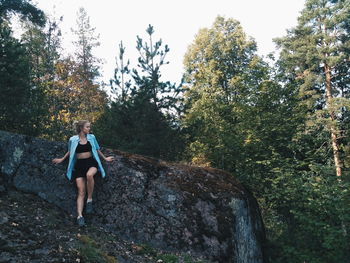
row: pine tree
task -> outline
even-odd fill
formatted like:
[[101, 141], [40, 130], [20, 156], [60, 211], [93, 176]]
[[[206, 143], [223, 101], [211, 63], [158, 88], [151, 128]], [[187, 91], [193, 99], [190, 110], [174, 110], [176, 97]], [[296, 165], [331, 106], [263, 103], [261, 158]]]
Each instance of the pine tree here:
[[32, 133], [31, 128], [27, 126], [29, 116], [26, 108], [31, 106], [26, 101], [31, 97], [30, 74], [30, 66], [25, 47], [16, 39], [12, 35], [11, 29], [3, 24], [1, 24], [0, 27], [0, 123], [1, 129], [8, 130], [13, 132]]
[[63, 16], [59, 20], [52, 18], [47, 18], [46, 27], [40, 27], [34, 24], [30, 23], [24, 23], [24, 32], [21, 38], [22, 42], [24, 43], [31, 58], [31, 71], [32, 77], [37, 83], [42, 78], [49, 80], [53, 80], [54, 68], [55, 63], [59, 60], [61, 51], [61, 31], [59, 27], [59, 23], [63, 20]]
[[0, 0], [0, 24], [11, 16], [12, 13], [17, 13], [23, 20], [27, 19], [33, 23], [34, 23], [40, 26], [44, 26], [46, 20], [44, 12], [36, 7], [32, 4], [31, 5], [30, 0]]
[[154, 42], [152, 36], [154, 32], [153, 28], [150, 24], [146, 31], [149, 40], [144, 42], [138, 35], [136, 48], [139, 52], [138, 64], [138, 68], [129, 69], [129, 62], [124, 61], [125, 48], [121, 43], [119, 47], [119, 53], [114, 77], [111, 81], [112, 90], [116, 96], [107, 109], [105, 114], [101, 119], [99, 127], [103, 127], [100, 132], [105, 133], [112, 130], [113, 136], [107, 136], [110, 138], [105, 143], [112, 145], [123, 150], [164, 159], [176, 159], [181, 151], [182, 144], [179, 138], [179, 127], [177, 123], [178, 112], [181, 108], [181, 104], [179, 96], [180, 91], [180, 87], [167, 81], [165, 82], [161, 80], [161, 67], [167, 64], [165, 59], [169, 49], [166, 44], [163, 49], [161, 40]]
[[111, 90], [115, 97], [114, 99], [122, 104], [127, 102], [130, 98], [131, 86], [132, 85], [130, 73], [131, 73], [130, 66], [130, 61], [125, 61], [124, 57], [126, 49], [123, 44], [124, 43], [120, 42], [119, 47], [119, 54], [116, 58], [116, 67], [114, 73], [114, 78], [110, 80], [110, 82]]
[[89, 17], [86, 12], [84, 8], [80, 8], [77, 14], [78, 15], [76, 23], [77, 27], [73, 32], [77, 37], [77, 40], [73, 42], [76, 48], [75, 55], [77, 61], [81, 68], [81, 73], [82, 77], [86, 80], [93, 81], [100, 75], [99, 70], [99, 63], [102, 61], [93, 55], [93, 49], [99, 46], [100, 44], [98, 40], [99, 36], [95, 34], [95, 28], [91, 26]]
[[37, 110], [36, 104], [31, 103], [37, 100], [41, 95], [37, 88], [31, 84], [31, 67], [29, 55], [25, 45], [13, 37], [9, 21], [13, 13], [18, 14], [23, 21], [27, 21], [38, 26], [44, 26], [46, 19], [44, 13], [29, 2], [24, 0], [17, 0], [11, 1], [5, 0], [1, 0], [0, 5], [0, 95], [1, 112], [0, 121], [2, 129], [33, 135], [38, 135], [40, 129], [36, 122], [40, 114]]
[[350, 9], [350, 5], [345, 1], [315, 0], [308, 0], [306, 5], [299, 18], [297, 27], [289, 31], [287, 36], [276, 41], [282, 49], [281, 54], [281, 63], [292, 76], [293, 80], [300, 83], [299, 90], [299, 95], [304, 112], [308, 115], [308, 124], [309, 128], [323, 125], [330, 135], [330, 146], [333, 152], [333, 159], [337, 177], [342, 176], [342, 170], [343, 162], [341, 158], [341, 147], [339, 138], [347, 135], [346, 131], [340, 129], [342, 116], [347, 115], [349, 104], [347, 86], [349, 82], [348, 75], [343, 73], [349, 70], [349, 30], [348, 26], [350, 19], [349, 15]]
[[349, 140], [347, 131], [349, 110], [349, 79], [346, 73], [349, 69], [349, 27], [349, 4], [345, 1], [311, 0], [306, 2], [296, 27], [288, 31], [287, 36], [276, 40], [281, 50], [277, 65], [279, 73], [278, 82], [291, 92], [286, 98], [291, 106], [292, 115], [291, 122], [295, 128], [293, 137], [285, 146], [291, 154], [283, 159], [279, 157], [280, 165], [269, 171], [270, 189], [264, 194], [272, 216], [268, 215], [266, 219], [271, 230], [270, 239], [275, 245], [271, 254], [276, 262], [346, 262], [349, 257], [349, 237], [347, 233], [350, 218], [347, 204], [349, 183], [345, 175], [347, 175], [345, 158]]
[[73, 30], [78, 40], [73, 42], [75, 46], [74, 63], [72, 58], [69, 57], [67, 67], [73, 66], [66, 72], [71, 72], [72, 82], [66, 84], [74, 91], [75, 96], [79, 96], [73, 99], [79, 101], [78, 111], [74, 111], [69, 110], [70, 121], [81, 118], [94, 122], [98, 119], [103, 112], [106, 102], [107, 96], [97, 79], [100, 75], [99, 69], [100, 59], [93, 55], [93, 49], [101, 45], [98, 41], [99, 36], [95, 34], [95, 29], [91, 26], [89, 17], [84, 9], [85, 8], [80, 8], [77, 15], [77, 28]]
[[59, 22], [62, 21], [62, 16], [58, 22], [56, 19], [47, 18], [47, 22], [45, 27], [40, 27], [29, 22], [25, 23], [23, 27], [24, 31], [21, 38], [26, 48], [30, 63], [30, 73], [31, 85], [33, 87], [33, 96], [28, 99], [31, 106], [31, 110], [33, 118], [32, 122], [36, 127], [39, 135], [47, 137], [58, 130], [54, 124], [54, 120], [50, 114], [49, 108], [55, 103], [52, 99], [51, 92], [55, 74], [55, 65], [58, 61], [60, 57], [61, 41], [61, 32], [59, 26]]

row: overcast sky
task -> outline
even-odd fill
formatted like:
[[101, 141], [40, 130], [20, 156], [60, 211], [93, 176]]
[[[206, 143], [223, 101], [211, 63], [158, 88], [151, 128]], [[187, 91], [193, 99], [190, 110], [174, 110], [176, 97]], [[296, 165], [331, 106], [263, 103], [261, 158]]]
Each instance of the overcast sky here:
[[55, 17], [64, 16], [61, 25], [64, 41], [63, 43], [65, 50], [71, 50], [72, 34], [70, 29], [76, 27], [76, 20], [79, 7], [83, 7], [90, 18], [91, 25], [96, 28], [96, 33], [100, 35], [100, 47], [96, 48], [94, 54], [105, 61], [102, 67], [103, 79], [107, 81], [112, 78], [115, 65], [115, 59], [120, 41], [123, 41], [126, 51], [126, 57], [133, 62], [137, 61], [136, 40], [137, 35], [145, 39], [146, 35], [145, 30], [150, 23], [155, 28], [154, 40], [161, 38], [164, 44], [168, 44], [170, 51], [168, 57], [169, 65], [164, 66], [162, 72], [163, 80], [179, 83], [183, 72], [183, 57], [188, 47], [193, 41], [195, 36], [200, 28], [211, 27], [215, 19], [219, 15], [240, 21], [245, 32], [257, 42], [259, 54], [264, 56], [271, 52], [275, 49], [272, 39], [276, 37], [281, 37], [285, 35], [287, 30], [296, 25], [298, 16], [303, 8], [305, 0], [190, 0], [179, 0], [175, 1], [161, 0], [122, 0], [32, 0], [36, 5], [46, 13]]

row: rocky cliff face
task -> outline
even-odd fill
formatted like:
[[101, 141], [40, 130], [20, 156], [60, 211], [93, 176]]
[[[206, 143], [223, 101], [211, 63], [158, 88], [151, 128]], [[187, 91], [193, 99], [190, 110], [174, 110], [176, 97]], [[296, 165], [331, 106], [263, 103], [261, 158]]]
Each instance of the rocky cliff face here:
[[[150, 158], [125, 153], [108, 149], [103, 149], [104, 154], [115, 156], [115, 162], [106, 164], [107, 179], [102, 179], [97, 174], [94, 195], [95, 213], [88, 223], [102, 225], [106, 231], [117, 234], [127, 240], [144, 243], [153, 247], [175, 252], [180, 251], [200, 256], [210, 262], [237, 263], [257, 263], [264, 262], [263, 255], [264, 230], [256, 201], [234, 177], [220, 170], [186, 166], [164, 162]], [[0, 164], [3, 187], [13, 186], [22, 191], [33, 193], [71, 214], [75, 214], [75, 205], [76, 191], [74, 183], [67, 180], [65, 174], [67, 163], [56, 165], [50, 164], [53, 158], [62, 156], [67, 148], [65, 143], [49, 141], [0, 131]]]

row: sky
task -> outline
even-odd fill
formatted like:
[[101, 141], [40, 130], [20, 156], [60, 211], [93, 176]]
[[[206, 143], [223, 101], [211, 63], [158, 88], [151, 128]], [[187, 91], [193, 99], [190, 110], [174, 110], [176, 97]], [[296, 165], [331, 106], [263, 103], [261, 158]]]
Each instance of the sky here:
[[162, 39], [163, 44], [167, 44], [171, 48], [166, 58], [170, 63], [161, 70], [163, 80], [179, 83], [183, 73], [183, 59], [188, 47], [194, 40], [200, 28], [210, 28], [218, 15], [238, 20], [248, 36], [254, 38], [257, 43], [259, 55], [264, 56], [276, 49], [272, 39], [286, 35], [286, 30], [296, 26], [298, 17], [306, 0], [190, 0], [178, 0], [174, 1], [164, 0], [97, 0], [31, 0], [35, 5], [53, 17], [64, 16], [60, 26], [63, 36], [63, 49], [72, 53], [74, 49], [72, 42], [75, 38], [70, 29], [76, 28], [77, 13], [80, 7], [84, 8], [90, 18], [90, 23], [99, 36], [100, 46], [94, 49], [94, 55], [102, 59], [102, 79], [108, 83], [113, 76], [115, 65], [115, 59], [118, 54], [118, 46], [121, 40], [126, 48], [125, 58], [130, 59], [132, 66], [136, 65], [138, 54], [136, 48], [136, 36], [146, 39], [146, 29], [150, 23], [155, 28], [154, 41]]

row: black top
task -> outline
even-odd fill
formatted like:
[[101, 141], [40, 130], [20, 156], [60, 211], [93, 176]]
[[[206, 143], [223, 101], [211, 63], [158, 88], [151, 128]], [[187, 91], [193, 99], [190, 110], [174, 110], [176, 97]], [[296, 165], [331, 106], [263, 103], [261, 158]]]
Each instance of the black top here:
[[76, 149], [76, 153], [90, 152], [92, 151], [92, 147], [89, 141], [88, 140], [86, 144], [81, 144], [79, 143]]

